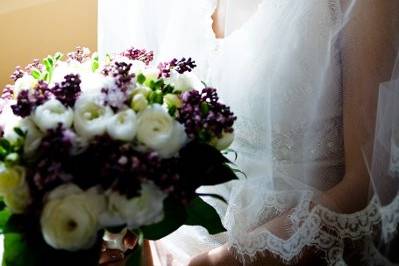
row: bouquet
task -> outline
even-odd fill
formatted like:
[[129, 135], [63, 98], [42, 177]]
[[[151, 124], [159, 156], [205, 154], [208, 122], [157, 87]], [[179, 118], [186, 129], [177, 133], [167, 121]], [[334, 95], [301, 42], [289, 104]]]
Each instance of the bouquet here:
[[[220, 102], [216, 90], [205, 85], [191, 71], [197, 66], [191, 58], [174, 59], [169, 62], [153, 64], [154, 56], [152, 52], [132, 48], [120, 54], [106, 56], [103, 60], [84, 47], [64, 57], [60, 52], [41, 61], [36, 60], [25, 68], [18, 67], [11, 77], [16, 83], [5, 87], [0, 101], [0, 194], [1, 198], [0, 231], [4, 236], [3, 265], [72, 265], [97, 265], [104, 231], [118, 232], [126, 228], [137, 234], [140, 244], [142, 239], [157, 240], [171, 233], [183, 225], [202, 225], [212, 234], [225, 231], [215, 210], [199, 197], [206, 196], [225, 200], [217, 195], [203, 195], [196, 193], [197, 188], [204, 185], [215, 185], [236, 179], [235, 171], [224, 154], [233, 140], [233, 125], [236, 118], [229, 108]], [[127, 265], [136, 265], [140, 252], [135, 250], [127, 260]]]

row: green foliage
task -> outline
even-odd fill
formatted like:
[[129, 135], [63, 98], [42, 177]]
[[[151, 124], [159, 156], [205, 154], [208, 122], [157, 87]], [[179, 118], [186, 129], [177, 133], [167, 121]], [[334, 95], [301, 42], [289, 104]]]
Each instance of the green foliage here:
[[160, 222], [156, 224], [142, 227], [141, 230], [145, 239], [152, 240], [157, 240], [162, 238], [168, 235], [176, 230], [185, 223], [186, 219], [186, 212], [184, 206], [179, 202], [172, 198], [169, 197], [164, 200], [164, 219]]
[[6, 165], [10, 165], [17, 164], [22, 155], [23, 151], [24, 141], [25, 143], [26, 132], [25, 132], [19, 128], [15, 128], [14, 130], [19, 137], [18, 137], [16, 141], [12, 142], [4, 138], [0, 138], [0, 162], [2, 162], [6, 164]]
[[97, 69], [98, 69], [100, 65], [99, 61], [99, 57], [97, 53], [93, 53], [92, 57], [92, 61], [91, 68], [94, 73]]
[[141, 72], [139, 75], [138, 73], [137, 79], [136, 79], [139, 84], [144, 84], [145, 80], [146, 82], [146, 78]]
[[187, 210], [187, 219], [185, 224], [190, 225], [199, 225], [205, 228], [211, 234], [217, 234], [226, 231], [221, 222], [220, 218], [215, 209], [199, 197], [197, 197], [188, 205]]

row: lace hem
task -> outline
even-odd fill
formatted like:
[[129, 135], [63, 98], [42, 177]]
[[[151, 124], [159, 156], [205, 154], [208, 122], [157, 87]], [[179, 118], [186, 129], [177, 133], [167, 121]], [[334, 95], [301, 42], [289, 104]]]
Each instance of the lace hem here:
[[[366, 208], [358, 212], [351, 214], [340, 214], [332, 211], [320, 205], [316, 205], [311, 209], [312, 192], [308, 192], [303, 198], [299, 206], [296, 207], [290, 217], [295, 232], [288, 240], [283, 240], [267, 230], [262, 231], [255, 234], [248, 234], [248, 237], [240, 237], [229, 235], [229, 242], [237, 257], [243, 261], [247, 258], [253, 259], [261, 252], [267, 251], [287, 263], [292, 262], [299, 258], [304, 248], [312, 246], [325, 253], [325, 259], [329, 265], [347, 265], [343, 259], [344, 243], [344, 239], [357, 240], [367, 238], [368, 240], [372, 238], [376, 228], [381, 230], [385, 241], [391, 240], [395, 233], [399, 222], [399, 195], [388, 205], [382, 207], [375, 196]], [[370, 254], [363, 255], [370, 257]]]

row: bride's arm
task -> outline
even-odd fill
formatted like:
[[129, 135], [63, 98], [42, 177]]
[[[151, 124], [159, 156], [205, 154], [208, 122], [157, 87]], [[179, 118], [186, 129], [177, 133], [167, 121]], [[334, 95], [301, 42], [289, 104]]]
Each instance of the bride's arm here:
[[[342, 42], [343, 85], [344, 95], [344, 133], [345, 153], [346, 175], [340, 183], [324, 194], [321, 202], [332, 210], [345, 213], [351, 213], [362, 209], [366, 206], [368, 201], [370, 180], [366, 161], [370, 161], [371, 148], [375, 124], [378, 93], [378, 85], [382, 82], [389, 79], [393, 68], [394, 48], [388, 45], [393, 43], [393, 35], [390, 31], [392, 27], [393, 7], [395, 0], [374, 1], [370, 0], [360, 0], [352, 19], [345, 30]], [[227, 245], [216, 249], [192, 259], [190, 266], [235, 265], [241, 265]], [[264, 226], [281, 238], [288, 238], [289, 236], [284, 226], [280, 225], [290, 221], [287, 213], [273, 220]], [[245, 265], [284, 265], [283, 263], [267, 252], [254, 261]], [[298, 265], [309, 265], [309, 260], [314, 258], [317, 251], [310, 249], [297, 261]]]

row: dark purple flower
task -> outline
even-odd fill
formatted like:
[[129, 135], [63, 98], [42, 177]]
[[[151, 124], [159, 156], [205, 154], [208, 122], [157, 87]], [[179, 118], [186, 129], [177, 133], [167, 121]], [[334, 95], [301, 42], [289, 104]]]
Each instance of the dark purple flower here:
[[64, 77], [64, 81], [59, 84], [58, 83], [52, 88], [52, 92], [57, 99], [58, 100], [66, 106], [73, 107], [75, 103], [81, 92], [81, 88], [80, 87], [81, 81], [79, 75], [75, 74], [69, 74]]
[[32, 94], [35, 101], [35, 105], [37, 106], [42, 104], [50, 98], [51, 92], [48, 85], [45, 81], [39, 81], [35, 89]]
[[148, 51], [144, 49], [139, 49], [131, 48], [121, 53], [121, 55], [126, 57], [132, 60], [138, 60], [143, 62], [147, 65], [152, 62], [154, 58], [154, 54], [153, 51]]
[[21, 117], [26, 117], [30, 115], [34, 108], [36, 103], [35, 99], [31, 96], [28, 90], [22, 90], [19, 94], [17, 98], [17, 102], [16, 104], [11, 106], [12, 109], [14, 114]]
[[179, 74], [182, 74], [186, 72], [191, 72], [196, 66], [195, 61], [194, 61], [190, 58], [186, 59], [186, 58], [179, 59], [181, 60], [173, 59], [172, 61], [164, 63], [159, 63], [158, 67], [160, 71], [160, 77], [164, 77], [166, 78], [170, 77], [171, 73], [172, 70], [176, 70]]
[[208, 142], [213, 136], [217, 137], [221, 137], [224, 132], [233, 132], [233, 125], [236, 118], [232, 112], [231, 112], [229, 107], [219, 102], [219, 99], [215, 88], [205, 88], [200, 92], [195, 90], [186, 92], [182, 95], [182, 99], [183, 103], [181, 108], [178, 109], [177, 118], [185, 127], [186, 133], [190, 138]]

